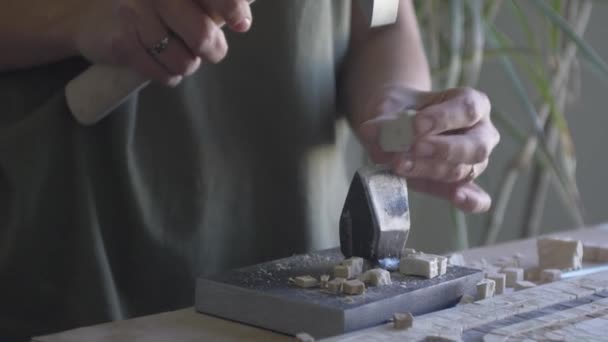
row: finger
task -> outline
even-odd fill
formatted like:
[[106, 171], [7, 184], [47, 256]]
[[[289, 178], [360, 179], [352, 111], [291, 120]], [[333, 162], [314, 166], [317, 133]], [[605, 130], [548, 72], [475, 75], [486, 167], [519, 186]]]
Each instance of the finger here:
[[406, 155], [400, 155], [393, 160], [393, 171], [399, 175], [408, 178], [414, 178], [438, 181], [445, 183], [454, 183], [473, 180], [486, 170], [488, 163], [488, 159], [476, 165], [462, 164], [453, 164], [430, 159], [416, 159]]
[[489, 211], [492, 202], [490, 196], [482, 189], [474, 183], [456, 184], [448, 184], [436, 181], [419, 179], [408, 180], [408, 187], [413, 190], [424, 193], [447, 200], [462, 211], [473, 213], [479, 213]]
[[132, 8], [125, 6], [118, 7], [118, 15], [121, 19], [124, 35], [118, 37], [112, 41], [112, 49], [116, 60], [121, 64], [129, 65], [137, 72], [143, 76], [155, 82], [166, 85], [175, 86], [181, 81], [182, 77], [178, 75], [172, 75], [169, 71], [154, 60], [142, 47], [140, 43], [136, 25], [137, 15]]
[[[180, 39], [170, 34], [169, 29], [163, 24], [162, 20], [152, 8], [148, 7], [142, 7], [137, 23], [139, 39], [143, 48], [147, 50], [154, 59], [164, 67], [173, 75], [191, 75], [200, 65], [200, 59], [193, 55]], [[166, 48], [161, 51], [153, 51], [155, 46], [163, 40], [168, 38]]]
[[200, 6], [191, 0], [180, 0], [178, 1], [157, 1], [157, 11], [163, 20], [183, 41], [193, 55], [201, 57], [205, 61], [216, 63], [223, 59], [227, 51], [227, 44], [222, 30]]
[[443, 133], [455, 130], [468, 128], [472, 127], [484, 118], [489, 116], [491, 108], [489, 100], [485, 94], [471, 88], [464, 88], [450, 91], [450, 96], [441, 102], [420, 109], [414, 119], [414, 124], [415, 132], [417, 136]]
[[500, 135], [489, 119], [484, 119], [470, 129], [456, 134], [431, 135], [422, 137], [414, 143], [411, 150], [417, 157], [430, 158], [456, 164], [476, 164], [488, 159], [491, 153], [498, 143], [500, 139]]
[[[213, 18], [217, 15], [223, 18], [229, 28], [237, 32], [245, 32], [250, 29], [252, 21], [252, 15], [249, 2], [245, 0], [215, 0], [211, 2], [214, 4], [203, 8], [213, 14]], [[205, 2], [201, 5], [205, 6]]]

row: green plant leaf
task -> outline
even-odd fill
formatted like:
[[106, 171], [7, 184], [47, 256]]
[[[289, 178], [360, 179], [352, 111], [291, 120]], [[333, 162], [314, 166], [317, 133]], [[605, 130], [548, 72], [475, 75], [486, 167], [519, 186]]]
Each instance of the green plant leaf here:
[[563, 31], [566, 36], [576, 44], [581, 55], [591, 63], [594, 68], [606, 77], [608, 77], [608, 65], [591, 46], [584, 41], [580, 36], [576, 34], [567, 21], [563, 18], [543, 0], [531, 0], [531, 4], [538, 9], [540, 13], [547, 17], [552, 22]]

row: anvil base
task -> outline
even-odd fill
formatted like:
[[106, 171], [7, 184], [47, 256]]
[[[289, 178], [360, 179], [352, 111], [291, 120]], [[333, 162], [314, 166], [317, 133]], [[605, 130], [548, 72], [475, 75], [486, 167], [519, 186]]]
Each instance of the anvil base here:
[[477, 282], [483, 278], [483, 273], [475, 269], [453, 266], [449, 266], [446, 274], [433, 279], [428, 279], [391, 273], [393, 285], [378, 287], [369, 287], [365, 294], [356, 296], [336, 295], [322, 292], [318, 288], [310, 289], [298, 288], [289, 284], [289, 278], [308, 274], [317, 277], [323, 274], [332, 274], [333, 267], [344, 258], [338, 249], [332, 249], [319, 252], [295, 256], [199, 279], [196, 286], [196, 308], [199, 312], [256, 326], [291, 335], [305, 331], [316, 338], [332, 336], [384, 323], [391, 319], [394, 312], [409, 312], [418, 315], [454, 306], [464, 294], [475, 295]]

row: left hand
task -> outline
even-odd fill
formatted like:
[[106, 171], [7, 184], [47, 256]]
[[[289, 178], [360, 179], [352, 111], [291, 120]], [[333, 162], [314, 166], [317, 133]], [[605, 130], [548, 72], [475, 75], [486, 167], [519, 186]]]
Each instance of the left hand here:
[[[487, 168], [490, 154], [501, 138], [490, 119], [491, 104], [487, 96], [481, 92], [470, 88], [457, 88], [436, 92], [421, 92], [408, 89], [394, 87], [382, 92], [382, 98], [372, 107], [377, 114], [357, 127], [357, 131], [373, 161], [377, 163], [391, 163], [394, 172], [408, 179], [408, 188], [446, 199], [462, 210], [475, 213], [487, 211], [491, 205], [491, 197], [473, 181]], [[409, 150], [402, 153], [384, 152], [378, 142], [380, 122], [388, 118], [382, 114], [397, 112], [405, 107], [416, 109], [417, 113], [412, 120], [413, 136]]]

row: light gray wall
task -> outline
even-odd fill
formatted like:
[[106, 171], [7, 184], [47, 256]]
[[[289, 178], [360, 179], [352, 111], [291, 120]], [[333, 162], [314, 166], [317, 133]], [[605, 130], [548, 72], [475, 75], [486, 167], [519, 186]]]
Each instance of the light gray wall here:
[[[581, 75], [582, 87], [579, 99], [567, 107], [566, 111], [576, 147], [578, 158], [578, 172], [577, 176], [586, 212], [586, 223], [593, 224], [608, 221], [608, 183], [604, 180], [608, 173], [608, 112], [606, 103], [608, 102], [608, 81], [602, 81], [590, 67], [583, 65]], [[439, 252], [454, 249], [455, 231], [445, 203], [423, 196], [413, 194], [412, 213], [413, 217], [412, 234], [408, 244], [422, 250]], [[489, 95], [495, 107], [506, 113], [519, 125], [530, 127], [530, 120], [514, 93], [509, 81], [498, 63], [492, 62], [485, 65], [479, 87]], [[526, 191], [530, 181], [529, 176], [521, 178], [516, 187], [505, 220], [505, 226], [500, 236], [501, 240], [513, 239], [521, 236], [523, 229], [522, 220]], [[608, 60], [608, 26], [605, 21], [608, 16], [608, 1], [595, 1], [592, 17], [585, 37], [603, 59]], [[503, 132], [503, 139], [494, 154], [489, 168], [481, 180], [487, 189], [495, 191], [504, 172], [506, 165], [518, 150], [518, 145]], [[574, 223], [565, 212], [564, 207], [554, 191], [550, 191], [545, 214], [542, 225], [543, 233], [574, 228]], [[469, 216], [470, 229], [469, 233], [471, 244], [479, 244], [487, 218], [483, 216]], [[507, 27], [515, 34], [519, 33], [517, 26], [509, 22], [507, 13], [503, 13], [498, 17], [500, 27]]]

